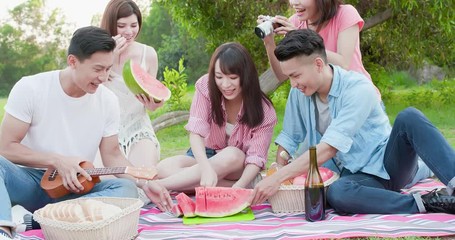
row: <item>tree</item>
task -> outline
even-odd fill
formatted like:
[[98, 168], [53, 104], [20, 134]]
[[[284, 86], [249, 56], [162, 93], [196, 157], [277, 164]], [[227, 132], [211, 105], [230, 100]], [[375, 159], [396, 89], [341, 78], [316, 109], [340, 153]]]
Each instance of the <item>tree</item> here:
[[47, 11], [44, 4], [44, 0], [29, 0], [9, 11], [10, 21], [3, 23], [0, 27], [0, 80], [0, 96], [6, 96], [16, 81], [17, 81], [23, 76], [33, 74], [44, 71], [59, 68], [64, 65], [65, 53], [62, 46], [66, 46], [69, 38], [69, 33], [64, 27], [64, 18], [58, 10]]
[[[405, 69], [412, 65], [419, 65], [425, 60], [429, 61], [438, 65], [453, 69], [455, 55], [453, 39], [455, 39], [454, 32], [454, 1], [436, 0], [349, 0], [344, 2], [354, 5], [366, 20], [366, 27], [372, 27], [363, 31], [361, 35], [361, 45], [364, 57], [365, 65], [376, 64], [390, 68]], [[181, 23], [191, 33], [195, 36], [202, 36], [207, 39], [207, 47], [210, 52], [221, 43], [228, 41], [238, 41], [249, 49], [258, 65], [258, 69], [262, 72], [268, 67], [266, 54], [261, 41], [253, 33], [253, 29], [256, 24], [256, 19], [259, 14], [276, 15], [274, 14], [288, 15], [289, 7], [288, 0], [251, 1], [235, 0], [212, 1], [196, 0], [181, 1], [177, 0], [167, 0], [162, 2], [169, 11], [174, 21]], [[261, 84], [272, 82], [272, 87], [265, 90], [266, 92], [274, 90], [273, 86], [274, 76], [269, 70], [264, 73]]]
[[143, 22], [142, 30], [139, 41], [154, 47], [157, 51], [159, 64], [158, 79], [163, 79], [163, 73], [165, 68], [178, 69], [179, 65], [179, 59], [183, 57], [185, 61], [186, 72], [188, 76], [188, 82], [192, 83], [198, 79], [202, 74], [206, 73], [208, 67], [209, 55], [205, 48], [206, 40], [201, 36], [192, 36], [187, 29], [183, 27], [177, 22], [173, 21], [166, 8], [164, 8], [162, 2], [153, 2], [149, 14]]

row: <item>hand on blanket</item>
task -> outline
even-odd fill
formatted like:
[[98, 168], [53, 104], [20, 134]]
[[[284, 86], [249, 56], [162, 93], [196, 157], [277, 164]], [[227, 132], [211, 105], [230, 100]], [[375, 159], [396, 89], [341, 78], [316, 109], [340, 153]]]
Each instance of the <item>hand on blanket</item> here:
[[256, 185], [253, 192], [253, 198], [251, 206], [252, 205], [257, 205], [264, 202], [271, 196], [275, 194], [278, 190], [280, 186], [280, 181], [277, 181], [272, 175], [265, 178], [258, 183]]
[[172, 207], [173, 203], [168, 190], [157, 182], [158, 181], [147, 181], [147, 184], [146, 184], [142, 187], [144, 191], [150, 200], [162, 211], [170, 211]]

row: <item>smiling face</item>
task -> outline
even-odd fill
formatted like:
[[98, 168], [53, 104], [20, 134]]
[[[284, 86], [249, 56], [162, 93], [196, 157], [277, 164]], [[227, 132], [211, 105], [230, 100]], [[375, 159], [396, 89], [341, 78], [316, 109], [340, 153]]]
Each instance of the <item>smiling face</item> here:
[[321, 59], [314, 56], [298, 56], [285, 61], [280, 62], [281, 68], [284, 74], [288, 76], [290, 80], [291, 86], [298, 89], [306, 96], [310, 96], [319, 91], [323, 84], [323, 78], [322, 69], [323, 63]]
[[129, 42], [133, 42], [137, 36], [139, 32], [139, 24], [137, 16], [133, 14], [127, 17], [117, 19], [117, 33], [124, 37]]
[[215, 64], [215, 83], [225, 99], [229, 101], [234, 100], [239, 100], [239, 98], [242, 98], [241, 93], [242, 90], [240, 84], [240, 78], [238, 75], [234, 74], [225, 74], [221, 71], [220, 64], [220, 60], [217, 60]]
[[69, 96], [75, 97], [79, 97], [84, 95], [87, 93], [91, 94], [95, 93], [99, 85], [108, 80], [109, 72], [113, 64], [114, 58], [113, 52], [97, 52], [93, 54], [88, 58], [83, 61], [79, 61], [78, 58], [73, 55], [68, 55], [68, 63], [70, 67], [73, 71], [71, 77], [72, 81], [70, 89], [67, 92]]
[[300, 21], [308, 21], [313, 22], [318, 18], [319, 14], [315, 0], [290, 0], [289, 2], [291, 6], [295, 11]]

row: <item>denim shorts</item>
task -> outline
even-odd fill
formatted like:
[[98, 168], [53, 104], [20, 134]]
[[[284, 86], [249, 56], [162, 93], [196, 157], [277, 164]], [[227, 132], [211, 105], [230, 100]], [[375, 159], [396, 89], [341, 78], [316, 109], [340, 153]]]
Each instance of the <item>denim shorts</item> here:
[[[206, 147], [205, 149], [207, 157], [208, 158], [210, 158], [214, 156], [215, 154], [216, 156], [216, 151], [214, 149], [208, 148]], [[191, 148], [190, 147], [186, 153], [186, 155], [194, 158], [194, 155]]]

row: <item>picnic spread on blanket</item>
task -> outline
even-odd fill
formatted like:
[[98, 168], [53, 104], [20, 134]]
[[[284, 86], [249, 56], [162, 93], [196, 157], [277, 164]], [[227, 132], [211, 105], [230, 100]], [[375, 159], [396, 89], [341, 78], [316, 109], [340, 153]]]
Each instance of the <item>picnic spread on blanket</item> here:
[[[141, 208], [137, 228], [137, 235], [135, 239], [297, 239], [367, 237], [391, 237], [422, 236], [422, 237], [455, 235], [455, 215], [440, 213], [410, 214], [357, 214], [345, 216], [339, 215], [329, 208], [326, 212], [326, 221], [310, 222], [305, 220], [304, 212], [288, 213], [274, 213], [271, 204], [267, 203], [250, 207], [236, 215], [218, 218], [196, 217], [176, 217], [174, 213], [162, 212], [152, 203]], [[403, 189], [402, 194], [429, 191], [436, 188], [444, 188], [443, 184], [432, 178], [421, 181], [410, 189]], [[42, 230], [33, 230], [19, 234], [15, 239], [38, 240], [45, 239]], [[198, 196], [188, 196], [194, 199]]]

